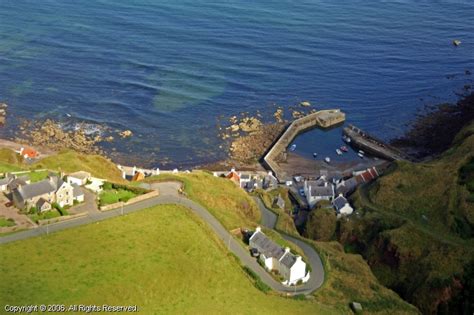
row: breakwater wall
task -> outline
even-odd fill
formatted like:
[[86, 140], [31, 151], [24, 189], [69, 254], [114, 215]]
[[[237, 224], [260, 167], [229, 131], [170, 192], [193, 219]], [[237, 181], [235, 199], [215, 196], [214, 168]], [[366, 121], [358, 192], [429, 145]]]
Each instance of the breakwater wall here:
[[345, 113], [344, 113], [338, 109], [331, 109], [329, 110], [321, 110], [307, 115], [301, 118], [295, 120], [290, 124], [288, 126], [282, 134], [273, 145], [264, 157], [264, 161], [267, 167], [271, 169], [277, 179], [282, 182], [288, 179], [282, 177], [282, 173], [278, 163], [285, 162], [286, 156], [287, 148], [297, 135], [309, 129], [316, 128], [314, 127], [327, 128], [336, 125], [345, 121]]
[[380, 157], [387, 160], [391, 161], [398, 160], [409, 160], [408, 155], [394, 147], [370, 135], [354, 125], [350, 125], [342, 130], [344, 134], [351, 139], [351, 145], [360, 149], [374, 156]]

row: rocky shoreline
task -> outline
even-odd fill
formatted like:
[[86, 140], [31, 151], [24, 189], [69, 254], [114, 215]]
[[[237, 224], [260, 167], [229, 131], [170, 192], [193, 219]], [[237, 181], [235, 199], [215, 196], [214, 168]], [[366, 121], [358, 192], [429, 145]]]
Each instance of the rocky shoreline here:
[[440, 154], [450, 148], [456, 136], [461, 129], [474, 120], [474, 91], [469, 94], [462, 95], [456, 103], [445, 103], [425, 108], [425, 113], [420, 114], [412, 123], [409, 130], [402, 136], [391, 141], [391, 144], [408, 153], [417, 159], [430, 159]]

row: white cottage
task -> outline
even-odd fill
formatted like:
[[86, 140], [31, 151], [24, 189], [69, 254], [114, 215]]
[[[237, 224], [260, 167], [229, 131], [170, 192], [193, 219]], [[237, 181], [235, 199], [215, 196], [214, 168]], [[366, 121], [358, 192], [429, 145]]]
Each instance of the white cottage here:
[[325, 200], [330, 201], [334, 196], [334, 186], [330, 183], [329, 183], [324, 179], [320, 179], [316, 181], [305, 181], [304, 186], [304, 190], [307, 201], [310, 207], [314, 207], [318, 201]]
[[309, 275], [306, 274], [306, 263], [302, 260], [301, 256], [296, 256], [291, 253], [289, 248], [284, 249], [271, 240], [262, 232], [260, 227], [257, 227], [255, 233], [250, 237], [249, 242], [250, 247], [256, 249], [259, 253], [259, 259], [268, 271], [275, 270], [279, 272], [281, 276], [285, 279], [284, 283], [289, 285], [296, 284], [299, 280], [305, 282], [309, 279]]
[[353, 210], [348, 201], [341, 193], [338, 197], [333, 200], [333, 205], [338, 215], [348, 215], [352, 214]]

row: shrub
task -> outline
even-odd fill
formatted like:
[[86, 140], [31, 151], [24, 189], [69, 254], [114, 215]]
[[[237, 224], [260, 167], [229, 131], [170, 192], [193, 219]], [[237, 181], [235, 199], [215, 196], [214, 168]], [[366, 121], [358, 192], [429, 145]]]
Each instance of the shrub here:
[[30, 208], [29, 211], [30, 214], [34, 214], [38, 212], [38, 209], [34, 206]]
[[267, 293], [271, 291], [271, 288], [266, 284], [259, 278], [255, 281], [255, 284], [256, 288], [260, 290], [265, 293]]
[[306, 300], [306, 296], [303, 294], [296, 294], [298, 295], [294, 295], [293, 298], [293, 299], [298, 300]]
[[104, 182], [103, 187], [104, 190], [111, 190], [113, 187], [112, 183], [108, 182]]

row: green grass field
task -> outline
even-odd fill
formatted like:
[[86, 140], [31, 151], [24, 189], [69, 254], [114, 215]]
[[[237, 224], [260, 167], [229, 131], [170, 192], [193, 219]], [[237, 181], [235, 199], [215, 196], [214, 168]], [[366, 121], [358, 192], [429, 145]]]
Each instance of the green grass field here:
[[204, 222], [197, 218], [188, 210], [180, 206], [168, 205], [145, 210], [140, 212], [77, 228], [1, 246], [0, 265], [0, 301], [0, 305], [45, 304], [61, 303], [68, 304], [137, 304], [142, 314], [224, 314], [315, 314], [346, 313], [347, 309], [323, 306], [315, 300], [302, 301], [265, 294], [254, 287], [248, 276]]

